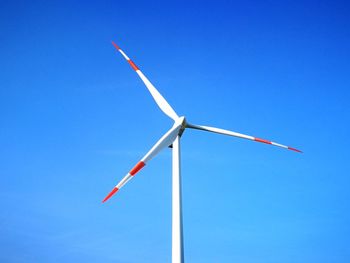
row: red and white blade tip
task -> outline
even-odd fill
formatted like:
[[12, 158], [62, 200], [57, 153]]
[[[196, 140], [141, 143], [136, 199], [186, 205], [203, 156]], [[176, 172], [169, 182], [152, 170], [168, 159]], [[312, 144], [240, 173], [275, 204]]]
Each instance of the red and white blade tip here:
[[103, 200], [102, 203], [106, 202], [109, 198], [110, 198], [122, 187], [140, 170], [145, 166], [145, 163], [142, 161], [141, 161], [137, 163], [130, 171], [119, 183]]
[[139, 69], [135, 63], [127, 56], [126, 55], [117, 44], [113, 41], [112, 42], [113, 46], [121, 53], [130, 65], [135, 71], [139, 71]]
[[267, 144], [273, 145], [288, 149], [289, 150], [291, 150], [297, 152], [302, 153], [302, 151], [292, 147], [282, 145], [271, 141], [255, 137], [254, 136], [254, 141]]
[[109, 198], [113, 196], [119, 189], [116, 187], [103, 199], [102, 203], [106, 202]]
[[120, 47], [113, 41], [111, 41], [114, 47], [118, 50], [120, 50]]
[[288, 149], [296, 152], [303, 153], [302, 151], [291, 147], [288, 147]]

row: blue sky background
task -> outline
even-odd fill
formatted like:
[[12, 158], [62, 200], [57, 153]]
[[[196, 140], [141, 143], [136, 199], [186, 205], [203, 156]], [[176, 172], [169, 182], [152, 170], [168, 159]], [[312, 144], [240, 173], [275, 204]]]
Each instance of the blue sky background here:
[[167, 149], [159, 155], [131, 182], [106, 204], [100, 202], [111, 189], [139, 160], [173, 123], [159, 110], [135, 73], [110, 43], [114, 39], [143, 71], [179, 114], [196, 124], [210, 125], [272, 140], [302, 149], [305, 153], [301, 154], [244, 140], [187, 129], [182, 138], [182, 158], [185, 252], [186, 262], [198, 263], [231, 262], [267, 263], [276, 262], [350, 262], [349, 163], [350, 35], [349, 4], [344, 1], [153, 1], [2, 1], [0, 5], [0, 81], [1, 142], [0, 153], [0, 262], [79, 262], [158, 263], [171, 261], [171, 152]]

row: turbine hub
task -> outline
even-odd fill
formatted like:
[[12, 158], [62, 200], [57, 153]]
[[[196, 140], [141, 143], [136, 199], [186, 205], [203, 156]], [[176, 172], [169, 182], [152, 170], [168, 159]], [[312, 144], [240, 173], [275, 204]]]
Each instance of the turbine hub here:
[[179, 117], [178, 121], [181, 125], [181, 128], [179, 132], [179, 136], [181, 137], [186, 127], [186, 120], [184, 116], [180, 116], [182, 117]]

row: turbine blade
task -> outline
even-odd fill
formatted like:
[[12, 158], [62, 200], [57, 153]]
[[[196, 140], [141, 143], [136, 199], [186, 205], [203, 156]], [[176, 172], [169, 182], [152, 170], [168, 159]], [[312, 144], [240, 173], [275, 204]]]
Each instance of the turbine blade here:
[[141, 170], [148, 162], [162, 150], [172, 144], [175, 139], [179, 133], [182, 126], [181, 123], [176, 122], [172, 128], [161, 137], [158, 141], [151, 149], [130, 171], [113, 189], [103, 200], [102, 202], [106, 201], [112, 196], [121, 188], [131, 179], [133, 178], [135, 174]]
[[148, 79], [141, 71], [131, 59], [122, 51], [118, 45], [116, 45], [112, 40], [112, 43], [114, 46], [122, 55], [128, 62], [133, 69], [134, 69], [148, 89], [152, 96], [155, 101], [161, 110], [167, 115], [174, 120], [178, 119], [178, 116], [171, 106], [169, 104], [159, 92]]
[[283, 145], [278, 143], [263, 139], [235, 132], [223, 129], [213, 127], [197, 125], [187, 124], [187, 128], [197, 129], [200, 130], [207, 131], [215, 133], [227, 135], [236, 137], [250, 140], [258, 142], [272, 145], [276, 146], [290, 150], [302, 153], [303, 152], [295, 148]]

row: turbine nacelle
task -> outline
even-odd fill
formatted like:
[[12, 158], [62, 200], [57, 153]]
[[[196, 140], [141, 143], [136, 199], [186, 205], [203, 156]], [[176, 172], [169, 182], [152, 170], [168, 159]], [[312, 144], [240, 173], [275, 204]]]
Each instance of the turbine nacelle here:
[[186, 118], [183, 116], [179, 117], [179, 118], [175, 120], [174, 126], [180, 125], [181, 127], [179, 131], [178, 135], [181, 137], [183, 133], [187, 126]]

